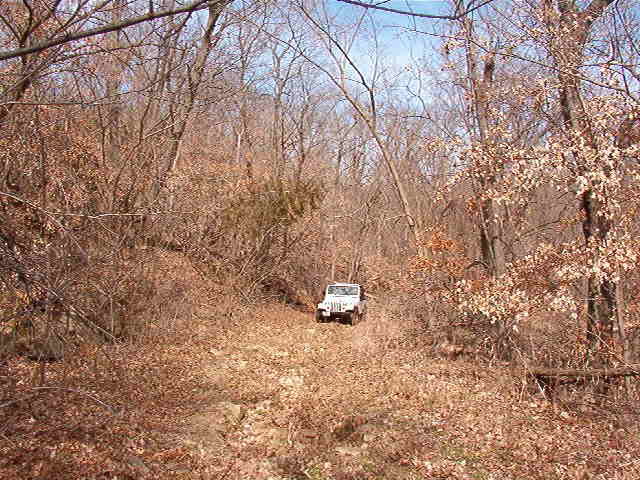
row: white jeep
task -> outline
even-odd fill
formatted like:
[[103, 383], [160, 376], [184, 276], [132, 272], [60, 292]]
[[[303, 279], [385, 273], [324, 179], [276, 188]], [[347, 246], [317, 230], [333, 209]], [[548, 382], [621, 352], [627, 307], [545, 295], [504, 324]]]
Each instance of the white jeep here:
[[364, 288], [360, 284], [342, 283], [332, 283], [326, 287], [324, 299], [317, 305], [316, 316], [316, 321], [319, 322], [329, 321], [335, 319], [353, 326], [364, 319], [366, 312], [366, 308], [367, 302], [365, 296]]

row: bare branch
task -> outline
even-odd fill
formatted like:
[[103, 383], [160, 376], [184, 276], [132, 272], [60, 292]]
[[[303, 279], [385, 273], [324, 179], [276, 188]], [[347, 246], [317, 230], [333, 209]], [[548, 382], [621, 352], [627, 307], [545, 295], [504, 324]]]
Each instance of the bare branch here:
[[392, 8], [382, 6], [378, 4], [372, 4], [355, 0], [337, 0], [341, 2], [369, 9], [369, 8], [413, 17], [446, 20], [458, 20], [466, 16], [476, 10], [492, 2], [494, 0], [486, 0], [474, 6], [472, 1], [467, 8], [460, 12], [453, 15], [439, 15], [420, 13]]
[[[158, 12], [150, 11], [145, 14], [117, 22], [90, 29], [72, 33], [27, 47], [3, 52], [0, 52], [0, 61], [24, 56], [78, 40], [124, 29], [128, 27], [149, 21], [170, 16], [202, 10], [211, 6], [210, 0], [195, 0], [181, 8], [157, 11]], [[220, 3], [224, 6], [226, 1], [222, 0], [214, 3]]]

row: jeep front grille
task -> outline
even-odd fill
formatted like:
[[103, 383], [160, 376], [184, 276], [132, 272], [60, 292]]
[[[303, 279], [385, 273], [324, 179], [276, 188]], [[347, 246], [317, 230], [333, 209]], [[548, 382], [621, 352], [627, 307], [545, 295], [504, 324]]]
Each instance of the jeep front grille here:
[[343, 306], [341, 303], [337, 302], [331, 302], [330, 307], [332, 313], [337, 312], [335, 313], [339, 313], [343, 311]]

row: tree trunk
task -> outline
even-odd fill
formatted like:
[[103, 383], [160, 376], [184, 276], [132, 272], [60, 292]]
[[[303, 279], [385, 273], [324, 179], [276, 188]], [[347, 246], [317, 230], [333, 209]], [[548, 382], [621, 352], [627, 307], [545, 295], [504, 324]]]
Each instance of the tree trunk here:
[[[547, 25], [554, 39], [550, 47], [558, 69], [559, 97], [564, 130], [573, 145], [573, 156], [577, 175], [583, 176], [589, 172], [587, 157], [598, 154], [598, 146], [588, 113], [585, 108], [581, 95], [579, 69], [592, 24], [614, 0], [594, 0], [580, 12], [575, 0], [559, 2], [557, 12], [553, 11], [550, 1], [545, 0]], [[587, 288], [586, 309], [586, 336], [588, 340], [587, 362], [597, 367], [606, 367], [610, 364], [608, 351], [613, 345], [613, 329], [617, 311], [617, 283], [607, 278], [602, 278], [594, 272], [586, 277]], [[582, 227], [586, 249], [595, 249], [606, 246], [612, 225], [605, 211], [606, 205], [596, 194], [596, 190], [600, 185], [595, 179], [592, 185], [581, 194], [580, 205], [583, 216]], [[596, 252], [592, 270], [597, 270], [599, 260]], [[605, 168], [603, 174], [608, 177], [609, 171]]]
[[[489, 130], [489, 122], [490, 118], [488, 92], [493, 83], [493, 76], [495, 68], [495, 55], [491, 54], [485, 57], [482, 69], [482, 78], [478, 74], [478, 53], [473, 40], [473, 24], [471, 18], [465, 18], [462, 22], [466, 43], [467, 74], [469, 81], [477, 130], [474, 135], [474, 140], [484, 147], [488, 147], [492, 142]], [[499, 218], [495, 209], [494, 203], [491, 198], [484, 198], [484, 192], [494, 187], [497, 180], [495, 174], [489, 173], [480, 178], [479, 183], [480, 191], [478, 195], [479, 236], [480, 250], [483, 265], [489, 275], [494, 278], [498, 276], [504, 272], [505, 259]]]

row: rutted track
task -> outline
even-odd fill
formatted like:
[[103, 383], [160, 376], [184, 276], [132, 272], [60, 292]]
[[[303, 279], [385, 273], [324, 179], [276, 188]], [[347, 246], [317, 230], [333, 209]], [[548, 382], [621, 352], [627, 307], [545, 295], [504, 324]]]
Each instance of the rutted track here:
[[[563, 421], [545, 404], [521, 400], [508, 373], [497, 369], [483, 369], [468, 363], [437, 360], [424, 354], [424, 348], [408, 342], [402, 319], [394, 319], [372, 309], [366, 321], [353, 327], [336, 323], [315, 323], [313, 316], [273, 305], [239, 317], [209, 350], [210, 359], [201, 366], [209, 388], [207, 408], [188, 419], [180, 440], [199, 453], [212, 478], [255, 479], [412, 478], [486, 478], [501, 479], [530, 478], [553, 478], [554, 466], [540, 468], [539, 459], [566, 449], [569, 456], [589, 435], [589, 426]], [[531, 428], [545, 419], [547, 433]], [[577, 460], [567, 457], [567, 468], [578, 468]], [[573, 442], [573, 447], [558, 444], [559, 438]], [[536, 445], [536, 454], [532, 454], [531, 445]]]
[[[409, 441], [403, 448], [413, 450], [419, 438], [418, 430], [429, 431], [440, 421], [431, 415], [422, 419], [415, 417], [415, 403], [430, 403], [434, 389], [426, 387], [430, 374], [417, 375], [411, 365], [398, 365], [411, 360], [405, 351], [386, 349], [391, 331], [382, 332], [380, 324], [365, 322], [352, 327], [338, 323], [314, 323], [313, 316], [276, 307], [258, 314], [251, 322], [236, 325], [221, 345], [211, 346], [211, 363], [203, 367], [203, 374], [209, 378], [211, 391], [211, 408], [190, 419], [191, 431], [186, 440], [222, 469], [228, 469], [232, 478], [263, 478], [292, 475], [295, 468], [327, 469], [327, 475], [335, 468], [358, 468], [375, 463], [372, 445], [390, 435], [398, 435], [410, 425], [412, 433], [395, 440], [398, 446]], [[414, 405], [401, 405], [412, 397]]]

